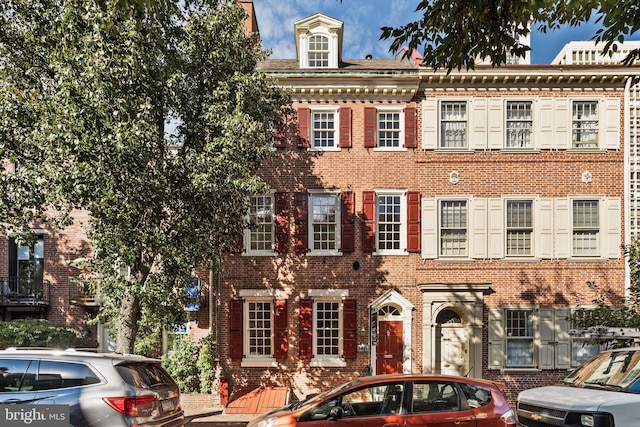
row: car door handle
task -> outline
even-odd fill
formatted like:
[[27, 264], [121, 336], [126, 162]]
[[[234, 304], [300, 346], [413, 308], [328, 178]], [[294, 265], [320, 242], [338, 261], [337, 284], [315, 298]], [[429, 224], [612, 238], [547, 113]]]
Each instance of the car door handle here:
[[455, 419], [454, 422], [456, 425], [470, 422], [474, 420], [474, 417], [468, 416], [466, 417], [460, 417]]
[[383, 427], [400, 427], [400, 424], [396, 423], [386, 423], [388, 424], [384, 424]]

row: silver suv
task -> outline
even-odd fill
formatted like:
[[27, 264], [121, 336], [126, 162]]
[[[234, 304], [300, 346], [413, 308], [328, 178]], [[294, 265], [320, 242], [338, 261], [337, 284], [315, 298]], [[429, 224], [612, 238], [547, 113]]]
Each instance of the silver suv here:
[[104, 354], [73, 350], [9, 349], [0, 351], [0, 404], [69, 405], [69, 427], [128, 427], [134, 425], [142, 427], [175, 427], [184, 425], [184, 413], [180, 406], [180, 395], [178, 386], [162, 366], [159, 360], [132, 355]]

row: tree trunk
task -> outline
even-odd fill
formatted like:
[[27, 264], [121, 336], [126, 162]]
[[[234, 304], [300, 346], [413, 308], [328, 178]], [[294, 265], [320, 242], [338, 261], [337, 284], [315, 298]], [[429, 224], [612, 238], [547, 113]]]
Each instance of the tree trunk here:
[[138, 299], [129, 284], [125, 289], [121, 304], [117, 325], [116, 352], [124, 354], [130, 354], [134, 353], [134, 348], [138, 327], [137, 319], [140, 308]]

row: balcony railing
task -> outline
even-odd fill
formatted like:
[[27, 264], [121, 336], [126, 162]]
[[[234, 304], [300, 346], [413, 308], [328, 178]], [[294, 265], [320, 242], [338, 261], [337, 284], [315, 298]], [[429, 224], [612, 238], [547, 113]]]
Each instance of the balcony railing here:
[[100, 306], [102, 298], [99, 291], [99, 282], [95, 279], [86, 279], [74, 277], [68, 277], [69, 302], [74, 305], [91, 306]]
[[39, 280], [25, 279], [17, 277], [0, 277], [0, 306], [48, 306], [50, 302], [50, 282], [45, 280]]

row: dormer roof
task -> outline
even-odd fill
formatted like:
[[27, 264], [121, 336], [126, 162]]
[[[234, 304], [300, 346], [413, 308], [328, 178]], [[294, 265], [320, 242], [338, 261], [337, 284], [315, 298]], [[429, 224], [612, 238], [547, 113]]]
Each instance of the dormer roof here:
[[[297, 21], [294, 25], [294, 29], [296, 41], [296, 52], [300, 68], [338, 68], [342, 59], [343, 22], [319, 13]], [[326, 65], [318, 65], [309, 59], [309, 51], [314, 49], [313, 45], [310, 46], [309, 41], [315, 36], [321, 38], [327, 42], [326, 59]]]

